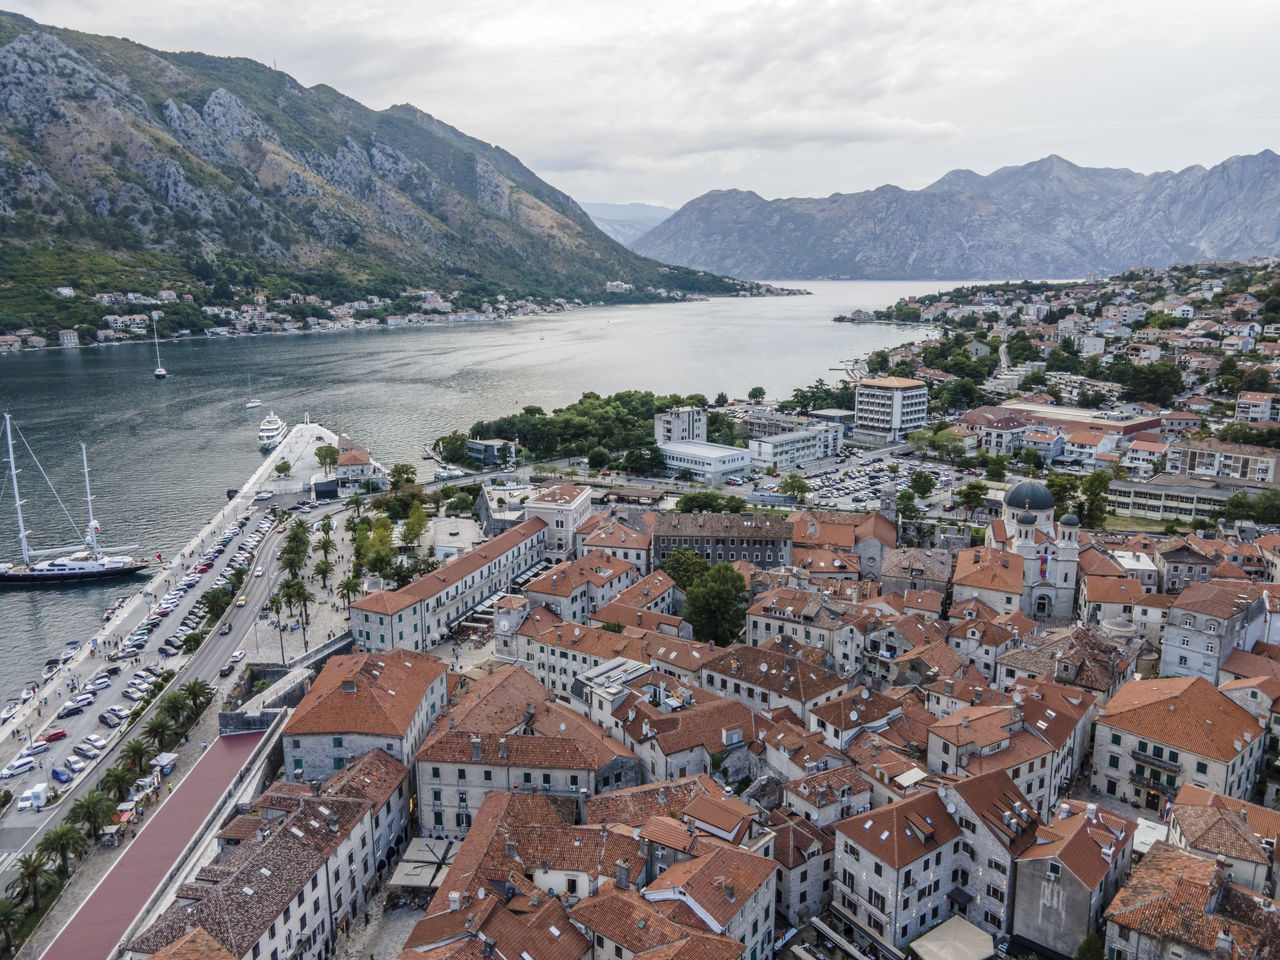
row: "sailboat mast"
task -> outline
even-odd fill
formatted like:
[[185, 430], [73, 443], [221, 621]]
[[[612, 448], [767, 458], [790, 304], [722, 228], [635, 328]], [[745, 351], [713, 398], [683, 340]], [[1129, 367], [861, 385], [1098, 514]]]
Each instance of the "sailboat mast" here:
[[85, 443], [81, 441], [82, 459], [86, 491], [86, 502], [88, 506], [88, 540], [95, 558], [99, 558], [99, 549], [96, 536], [97, 526], [93, 516], [92, 505], [92, 497], [89, 480], [89, 469], [87, 463], [87, 452]]
[[153, 336], [155, 347], [157, 362], [157, 368], [161, 367], [160, 357], [158, 345], [158, 331], [155, 320], [153, 318]]
[[27, 534], [22, 515], [21, 506], [21, 500], [18, 488], [16, 462], [13, 449], [11, 419], [7, 411], [4, 415], [8, 454], [20, 542], [23, 563], [29, 566], [29, 550]]

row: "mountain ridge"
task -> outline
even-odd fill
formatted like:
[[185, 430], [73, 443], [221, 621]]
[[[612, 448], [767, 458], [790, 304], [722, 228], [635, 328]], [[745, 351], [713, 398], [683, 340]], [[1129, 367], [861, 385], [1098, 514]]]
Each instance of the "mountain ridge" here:
[[1074, 277], [1095, 270], [1110, 274], [1132, 267], [1201, 259], [1237, 259], [1280, 252], [1280, 156], [1267, 148], [1256, 154], [1231, 157], [1209, 168], [1195, 164], [1179, 170], [1141, 174], [1124, 168], [1085, 168], [1053, 154], [1027, 164], [1003, 166], [986, 175], [955, 168], [917, 191], [888, 184], [860, 192], [766, 200], [750, 190], [718, 189], [694, 198], [631, 245], [639, 252], [688, 267], [742, 276], [805, 279], [917, 279]]

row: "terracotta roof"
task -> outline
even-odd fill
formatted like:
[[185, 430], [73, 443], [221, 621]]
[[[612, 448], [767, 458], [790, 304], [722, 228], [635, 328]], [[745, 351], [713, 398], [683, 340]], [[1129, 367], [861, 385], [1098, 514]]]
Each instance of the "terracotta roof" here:
[[869, 794], [870, 786], [854, 765], [850, 764], [815, 773], [783, 783], [783, 791], [818, 809], [864, 794]]
[[[946, 789], [955, 791], [995, 839], [1015, 857], [1036, 842], [1036, 833], [1042, 822], [1026, 798], [1003, 769], [955, 781]], [[1003, 822], [1006, 812], [1009, 816], [1009, 824]], [[1020, 817], [1018, 809], [1024, 812]]]
[[808, 854], [816, 848], [822, 853], [831, 853], [834, 849], [834, 841], [828, 834], [804, 818], [783, 809], [773, 809], [769, 814], [768, 825], [774, 832], [773, 858], [788, 870], [799, 868], [809, 862]]
[[[1017, 859], [1025, 861], [1055, 858], [1091, 889], [1099, 888], [1113, 862], [1120, 859], [1124, 847], [1132, 842], [1137, 824], [1104, 808], [1096, 807], [1092, 817], [1088, 813], [1086, 805], [1079, 801], [1064, 800], [1054, 821], [1039, 828], [1036, 835], [1037, 842], [1023, 851]], [[1111, 852], [1109, 856], [1103, 853], [1109, 848]]]
[[474, 681], [466, 692], [459, 695], [456, 704], [450, 707], [448, 714], [455, 729], [471, 732], [510, 733], [522, 725], [531, 706], [538, 709], [549, 696], [547, 689], [527, 670], [517, 664], [498, 668]]
[[[892, 699], [865, 686], [860, 685], [832, 700], [811, 708], [810, 714], [822, 720], [836, 730], [843, 730], [874, 723], [900, 709], [900, 704]], [[856, 713], [857, 720], [850, 718], [850, 713]]]
[[1086, 576], [1084, 583], [1085, 599], [1088, 603], [1123, 604], [1134, 605], [1145, 595], [1142, 582], [1134, 579], [1111, 577]]
[[584, 818], [587, 823], [621, 823], [636, 826], [655, 815], [676, 815], [693, 796], [700, 795], [720, 795], [721, 789], [708, 775], [700, 775], [624, 789], [587, 798], [585, 805]]
[[[774, 860], [735, 848], [719, 847], [703, 856], [675, 863], [645, 888], [646, 899], [652, 900], [674, 891], [679, 899], [681, 893], [696, 903], [723, 928], [737, 913], [750, 906], [751, 897], [767, 882], [777, 865]], [[728, 899], [731, 891], [734, 899]]]
[[547, 488], [532, 497], [528, 502], [538, 504], [564, 505], [574, 502], [584, 493], [590, 493], [591, 487], [569, 484], [559, 484]]
[[1233, 649], [1223, 662], [1220, 669], [1220, 675], [1231, 674], [1237, 677], [1280, 677], [1280, 661], [1254, 653], [1248, 653], [1239, 649]]
[[602, 936], [634, 954], [656, 960], [667, 955], [656, 952], [666, 948], [682, 948], [687, 944], [695, 948], [695, 955], [704, 960], [736, 960], [746, 949], [741, 943], [724, 936], [710, 934], [704, 927], [696, 928], [683, 925], [661, 914], [636, 890], [619, 890], [614, 886], [602, 885], [598, 895], [583, 899], [570, 910], [570, 918], [592, 933]]
[[1229, 586], [1199, 582], [1194, 582], [1187, 585], [1178, 596], [1171, 609], [1188, 611], [1228, 619], [1241, 610], [1247, 609], [1253, 598], [1249, 597], [1247, 592], [1243, 593], [1236, 585]]
[[1237, 814], [1218, 807], [1202, 806], [1179, 806], [1175, 804], [1170, 815], [1170, 831], [1176, 825], [1189, 848], [1214, 856], [1221, 854], [1233, 859], [1266, 865], [1271, 862], [1270, 852], [1264, 847], [1249, 825]]
[[980, 547], [962, 550], [959, 554], [953, 580], [953, 584], [979, 589], [995, 590], [1014, 595], [1021, 595], [1023, 588], [1023, 559], [1020, 555], [992, 548]]
[[[508, 735], [504, 737], [494, 733], [473, 733], [440, 729], [428, 736], [415, 757], [419, 762], [449, 764], [480, 762], [492, 766], [508, 766], [541, 769], [598, 770], [612, 757], [602, 758], [595, 748], [596, 739], [584, 743], [574, 739], [541, 735]], [[473, 740], [479, 740], [481, 760], [473, 761]], [[615, 749], [627, 750], [614, 740]]]
[[896, 870], [948, 844], [960, 835], [960, 829], [947, 810], [944, 801], [936, 791], [927, 791], [889, 804], [838, 822], [834, 829], [858, 846]]
[[1247, 823], [1254, 834], [1280, 842], [1280, 811], [1248, 802], [1188, 784], [1183, 784], [1174, 800], [1175, 806], [1181, 807], [1198, 806], [1225, 810], [1242, 819]]
[[897, 545], [897, 525], [877, 511], [866, 514], [853, 514], [830, 511], [799, 510], [791, 513], [787, 519], [792, 522], [794, 542], [798, 544], [850, 548], [873, 538], [891, 549]]
[[152, 954], [150, 960], [238, 960], [230, 952], [200, 925], [193, 930]]
[[[757, 809], [731, 796], [715, 796], [701, 794], [693, 796], [684, 808], [682, 812], [686, 820], [704, 824], [717, 830], [732, 835], [743, 834], [750, 822], [754, 821], [758, 814]], [[741, 836], [735, 836], [736, 841]]]
[[351, 604], [352, 608], [379, 613], [394, 613], [442, 593], [501, 557], [506, 552], [536, 536], [547, 528], [546, 522], [538, 517], [525, 521], [493, 538], [431, 573], [423, 576], [395, 592], [380, 591]]
[[725, 751], [727, 743], [726, 731], [738, 731], [745, 741], [753, 730], [754, 716], [746, 706], [734, 700], [718, 696], [707, 691], [697, 691], [695, 702], [678, 711], [665, 713], [650, 703], [647, 695], [640, 693], [627, 696], [613, 712], [613, 716], [621, 720], [630, 740], [640, 745], [653, 737], [664, 755], [668, 756], [701, 746], [710, 756]]
[[1131, 681], [1119, 688], [1107, 704], [1099, 722], [1152, 740], [1224, 762], [1232, 761], [1250, 741], [1261, 734], [1259, 723], [1254, 717], [1202, 677]]
[[399, 648], [383, 652], [336, 655], [328, 661], [286, 724], [283, 733], [285, 737], [312, 734], [364, 734], [402, 737], [406, 735], [432, 684], [446, 672], [446, 666], [433, 656]]
[[935, 616], [940, 616], [943, 602], [945, 598], [942, 594], [934, 590], [912, 591], [908, 590], [903, 595], [903, 601], [904, 609], [925, 611]]
[[741, 538], [783, 541], [789, 544], [792, 539], [792, 525], [784, 519], [766, 514], [746, 512], [736, 514], [663, 512], [657, 515], [652, 533], [653, 537], [668, 537]]
[[637, 573], [637, 568], [631, 563], [597, 551], [577, 560], [568, 560], [558, 564], [543, 573], [525, 587], [526, 596], [531, 594], [561, 597], [569, 597], [578, 588], [588, 584], [601, 587], [617, 584], [620, 579], [625, 581]]
[[666, 572], [659, 569], [653, 571], [623, 590], [614, 598], [614, 602], [644, 608], [649, 608], [671, 591], [682, 593]]
[[834, 670], [828, 670], [811, 665], [800, 658], [767, 651], [760, 648], [738, 644], [730, 647], [703, 666], [703, 670], [754, 685], [767, 690], [772, 694], [804, 703], [847, 686], [849, 682]]

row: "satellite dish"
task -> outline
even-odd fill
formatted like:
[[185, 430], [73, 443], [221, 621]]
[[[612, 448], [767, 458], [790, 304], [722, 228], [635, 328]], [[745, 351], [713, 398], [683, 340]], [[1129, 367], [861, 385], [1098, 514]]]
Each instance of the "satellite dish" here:
[[854, 710], [850, 712], [849, 717], [851, 721], [856, 722], [858, 719], [858, 711]]
[[762, 674], [767, 674], [769, 670], [768, 665], [764, 663], [759, 664], [759, 669]]
[[1019, 693], [1014, 693], [1012, 699], [1015, 704], [1022, 704], [1022, 695]]
[[954, 815], [956, 812], [956, 807], [954, 803], [946, 803], [946, 809], [948, 813]]
[[861, 698], [864, 700], [869, 700], [870, 696], [869, 690], [864, 688], [861, 694]]

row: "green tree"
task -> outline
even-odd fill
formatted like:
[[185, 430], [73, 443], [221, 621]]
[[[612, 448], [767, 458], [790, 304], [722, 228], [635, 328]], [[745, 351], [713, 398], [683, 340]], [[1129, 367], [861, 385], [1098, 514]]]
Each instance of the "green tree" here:
[[956, 498], [967, 511], [971, 520], [974, 512], [985, 504], [989, 489], [988, 485], [979, 481], [971, 481], [957, 492]]
[[708, 563], [702, 555], [685, 547], [677, 547], [667, 554], [661, 565], [661, 567], [681, 590], [687, 591], [707, 573]]
[[1043, 458], [1040, 452], [1030, 447], [1022, 447], [1018, 453], [1018, 457], [1022, 462], [1035, 469], [1039, 469], [1043, 468], [1044, 464]]
[[193, 717], [197, 716], [212, 703], [215, 695], [214, 689], [207, 681], [199, 680], [193, 680], [181, 686], [180, 691], [188, 703], [188, 713]]
[[1072, 505], [1078, 494], [1080, 486], [1080, 478], [1070, 474], [1050, 472], [1045, 482], [1055, 501], [1055, 515], [1058, 520], [1067, 513], [1072, 512]]
[[138, 738], [132, 738], [122, 746], [121, 759], [128, 768], [139, 774], [147, 769], [150, 761], [155, 755], [154, 749], [143, 740]]
[[416, 550], [428, 523], [428, 519], [424, 505], [421, 501], [415, 501], [406, 516], [401, 530], [401, 543]]
[[116, 805], [108, 794], [96, 789], [85, 793], [73, 803], [69, 815], [72, 822], [82, 825], [96, 843], [103, 828], [112, 822], [116, 811]]
[[443, 437], [439, 438], [438, 443], [442, 460], [447, 463], [458, 464], [465, 463], [469, 458], [466, 442], [468, 436], [458, 431], [454, 431]]
[[324, 559], [328, 560], [331, 553], [336, 549], [336, 545], [333, 539], [326, 534], [315, 544], [315, 549], [321, 553]]
[[156, 746], [159, 752], [168, 751], [178, 741], [178, 732], [176, 726], [170, 718], [161, 714], [157, 714], [148, 720], [143, 730], [144, 737]]
[[1006, 479], [1006, 471], [1004, 462], [1002, 458], [993, 458], [988, 464], [986, 471], [986, 478], [991, 481], [996, 482], [1004, 482]]
[[48, 865], [48, 858], [38, 850], [21, 856], [12, 864], [17, 873], [6, 887], [6, 892], [15, 896], [20, 904], [30, 897], [32, 903], [32, 913], [39, 913], [41, 891], [49, 885], [52, 875]]
[[389, 475], [391, 491], [398, 493], [407, 485], [416, 483], [417, 476], [416, 467], [409, 463], [397, 463], [392, 466]]
[[779, 482], [778, 492], [785, 496], [795, 497], [798, 503], [803, 503], [807, 494], [813, 490], [801, 475], [795, 473], [790, 473]]
[[602, 446], [595, 446], [587, 453], [588, 466], [592, 469], [597, 470], [602, 469], [610, 463], [611, 456], [608, 450]]
[[917, 503], [914, 492], [909, 489], [899, 492], [897, 499], [897, 514], [899, 519], [905, 522], [913, 522], [919, 520], [922, 515]]
[[285, 477], [291, 474], [291, 464], [287, 461], [282, 461], [276, 464], [274, 468], [276, 474], [280, 477]]
[[714, 402], [716, 406], [722, 407], [728, 405], [729, 399], [725, 392], [721, 391], [716, 396]]
[[1085, 478], [1081, 486], [1081, 523], [1086, 527], [1100, 529], [1105, 526], [1106, 516], [1106, 496], [1112, 478], [1106, 471], [1095, 471]]
[[[72, 823], [65, 820], [48, 829], [41, 837], [37, 845], [37, 851], [45, 855], [47, 859], [58, 862], [61, 874], [64, 878], [70, 875], [69, 858], [73, 856], [79, 858], [87, 851], [88, 845], [83, 833]], [[0, 901], [0, 911], [4, 902]], [[4, 922], [0, 920], [0, 928]]]
[[910, 489], [921, 499], [928, 497], [936, 487], [936, 482], [933, 476], [925, 470], [917, 470], [913, 474], [909, 482]]
[[1091, 930], [1080, 944], [1074, 956], [1074, 960], [1104, 960], [1105, 953], [1103, 940], [1096, 930]]
[[352, 601], [359, 596], [361, 587], [361, 582], [359, 578], [354, 576], [348, 576], [338, 582], [336, 588], [339, 596], [344, 602], [346, 606], [348, 619], [350, 615], [350, 606]]
[[729, 563], [717, 563], [686, 591], [687, 596], [684, 616], [693, 628], [695, 639], [724, 647], [734, 642], [743, 629], [748, 602], [746, 583], [742, 576]]
[[98, 782], [98, 789], [112, 796], [117, 803], [123, 802], [128, 796], [135, 778], [133, 773], [117, 766], [105, 771]]
[[758, 403], [764, 400], [766, 396], [765, 388], [761, 386], [754, 386], [748, 391], [747, 398], [753, 403]]
[[314, 573], [321, 578], [323, 588], [327, 589], [327, 579], [335, 571], [335, 563], [326, 559], [320, 559], [314, 566]]
[[217, 587], [205, 591], [202, 598], [208, 612], [209, 620], [215, 622], [220, 619], [229, 607], [234, 597], [229, 589], [222, 587]]
[[327, 444], [316, 447], [315, 456], [319, 465], [326, 475], [330, 473], [336, 466], [340, 455], [338, 448], [332, 445]]
[[14, 936], [22, 916], [21, 907], [12, 899], [7, 897], [0, 900], [0, 932], [4, 937], [6, 953], [10, 955], [14, 954]]
[[365, 495], [357, 491], [351, 494], [347, 499], [347, 503], [355, 512], [356, 519], [361, 516], [361, 509], [364, 505], [366, 501]]

